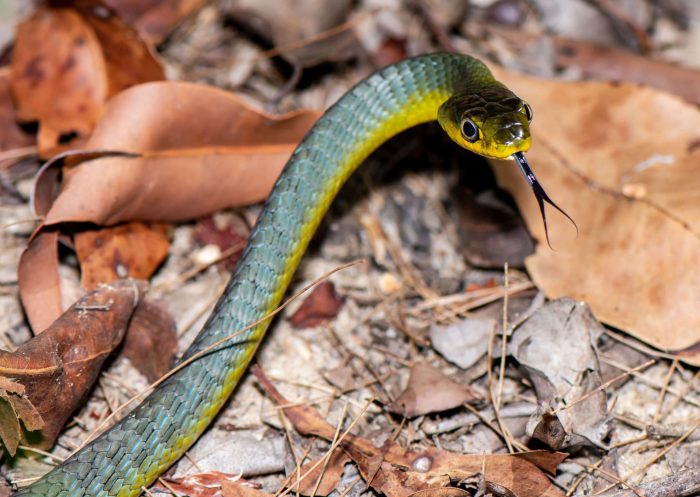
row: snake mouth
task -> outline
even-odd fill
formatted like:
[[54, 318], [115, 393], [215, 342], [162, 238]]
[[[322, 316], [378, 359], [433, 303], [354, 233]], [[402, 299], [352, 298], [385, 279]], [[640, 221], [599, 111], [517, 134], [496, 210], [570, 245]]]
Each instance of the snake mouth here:
[[544, 226], [547, 243], [550, 249], [554, 250], [550, 242], [545, 207], [545, 203], [550, 205], [566, 217], [574, 226], [578, 236], [578, 227], [573, 219], [550, 198], [536, 177], [532, 169], [527, 161], [523, 152], [515, 152], [512, 156], [518, 164], [533, 192], [537, 201], [540, 211]]

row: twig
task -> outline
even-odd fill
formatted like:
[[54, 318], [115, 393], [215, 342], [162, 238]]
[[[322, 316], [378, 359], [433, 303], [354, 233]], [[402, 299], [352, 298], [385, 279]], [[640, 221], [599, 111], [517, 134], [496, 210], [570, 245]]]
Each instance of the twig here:
[[663, 382], [656, 408], [653, 418], [653, 423], [658, 423], [661, 418], [661, 413], [667, 390], [674, 373], [679, 365], [679, 359], [675, 358], [672, 363]]

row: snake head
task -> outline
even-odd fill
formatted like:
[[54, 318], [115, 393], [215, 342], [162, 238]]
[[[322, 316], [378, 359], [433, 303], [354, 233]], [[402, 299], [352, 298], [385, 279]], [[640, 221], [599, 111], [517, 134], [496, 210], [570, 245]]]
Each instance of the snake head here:
[[493, 159], [514, 159], [518, 164], [534, 194], [540, 210], [545, 230], [547, 242], [551, 249], [545, 209], [545, 204], [549, 204], [563, 215], [578, 229], [574, 220], [549, 197], [537, 179], [525, 158], [524, 152], [531, 147], [531, 138], [529, 126], [532, 119], [532, 111], [529, 105], [497, 81], [490, 84], [473, 90], [466, 89], [456, 94], [442, 104], [438, 112], [438, 121], [450, 138], [465, 149]]
[[522, 100], [504, 86], [496, 83], [473, 90], [466, 89], [456, 94], [441, 105], [438, 112], [438, 121], [450, 138], [463, 148], [489, 158], [500, 159], [510, 158], [514, 153], [527, 151], [530, 147], [531, 141], [529, 125], [532, 115], [529, 105]]

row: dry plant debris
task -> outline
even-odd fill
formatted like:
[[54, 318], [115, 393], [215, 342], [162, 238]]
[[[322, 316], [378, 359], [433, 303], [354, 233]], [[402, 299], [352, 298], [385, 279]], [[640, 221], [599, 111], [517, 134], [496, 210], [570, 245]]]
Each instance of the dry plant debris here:
[[[382, 146], [344, 189], [301, 266], [292, 292], [350, 261], [366, 259], [333, 274], [277, 319], [258, 357], [273, 380], [247, 378], [211, 429], [149, 493], [214, 497], [316, 496], [507, 497], [582, 495], [672, 497], [698, 494], [700, 396], [697, 256], [697, 108], [700, 73], [700, 10], [693, 1], [427, 0], [300, 1], [292, 5], [246, 0], [53, 1], [15, 9], [0, 27], [0, 337], [6, 364], [0, 372], [0, 435], [6, 451], [0, 475], [17, 486], [30, 482], [90, 438], [167, 371], [204, 321], [236, 263], [255, 220], [263, 201], [292, 150], [325, 108], [374, 69], [419, 53], [454, 49], [486, 59], [503, 80], [534, 107], [534, 147], [527, 155], [547, 190], [578, 222], [579, 237], [552, 212], [553, 252], [544, 247], [541, 220], [513, 163], [493, 164], [501, 191], [486, 164], [457, 149], [434, 127], [419, 127]], [[151, 279], [150, 295], [142, 300], [143, 287], [123, 277]], [[532, 450], [543, 443], [567, 453]], [[33, 374], [38, 366], [51, 370], [49, 377]], [[572, 82], [587, 77], [615, 82]]]

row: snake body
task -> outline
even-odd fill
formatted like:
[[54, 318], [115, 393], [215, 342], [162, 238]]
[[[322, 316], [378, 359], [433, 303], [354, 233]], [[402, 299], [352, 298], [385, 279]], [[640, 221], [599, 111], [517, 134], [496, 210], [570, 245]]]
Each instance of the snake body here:
[[[379, 71], [357, 84], [320, 118], [290, 158], [267, 201], [231, 280], [209, 319], [185, 355], [191, 357], [225, 337], [265, 317], [279, 305], [310, 240], [331, 202], [345, 181], [367, 156], [389, 138], [412, 126], [439, 118], [447, 133], [461, 145], [488, 156], [504, 158], [529, 147], [528, 119], [521, 100], [494, 79], [488, 69], [477, 59], [459, 54], [430, 54], [402, 61]], [[15, 496], [68, 497], [93, 496], [136, 496], [179, 458], [199, 437], [230, 395], [249, 364], [269, 324], [268, 319], [188, 365], [164, 382], [120, 422], [33, 484], [17, 492]], [[469, 121], [477, 126], [481, 136], [474, 142], [460, 137], [461, 127], [467, 127], [460, 112], [469, 108]], [[511, 120], [509, 124], [503, 125], [499, 112]]]

